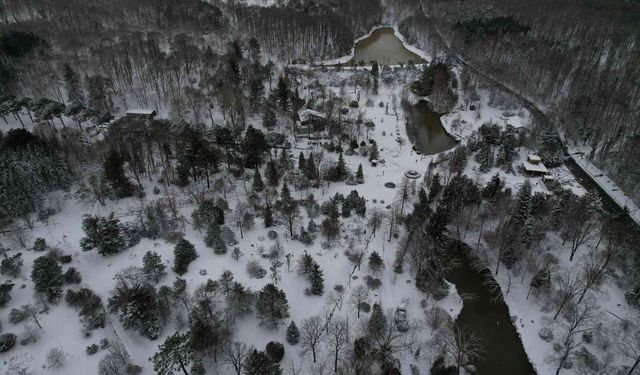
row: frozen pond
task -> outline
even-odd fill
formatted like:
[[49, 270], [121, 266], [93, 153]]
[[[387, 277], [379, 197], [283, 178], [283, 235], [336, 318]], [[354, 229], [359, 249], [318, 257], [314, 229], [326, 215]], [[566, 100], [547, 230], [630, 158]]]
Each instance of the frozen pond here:
[[425, 62], [420, 56], [406, 48], [398, 37], [394, 33], [394, 29], [389, 27], [385, 27], [374, 30], [371, 35], [355, 43], [354, 52], [354, 56], [351, 61], [356, 64], [363, 62], [368, 65], [372, 61], [376, 61], [380, 64], [387, 65], [396, 65], [402, 63], [406, 64], [410, 61], [417, 63], [423, 63]]
[[415, 144], [417, 150], [426, 155], [433, 155], [453, 148], [458, 142], [448, 134], [444, 128], [440, 120], [441, 115], [431, 110], [426, 101], [420, 101], [415, 105], [406, 107], [407, 119], [407, 131], [410, 141]]

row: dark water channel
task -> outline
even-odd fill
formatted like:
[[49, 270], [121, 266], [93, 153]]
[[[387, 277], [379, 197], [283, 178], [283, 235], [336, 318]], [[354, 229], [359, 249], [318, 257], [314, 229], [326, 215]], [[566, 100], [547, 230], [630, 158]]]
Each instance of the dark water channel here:
[[426, 101], [420, 101], [415, 105], [405, 105], [405, 112], [407, 115], [407, 132], [410, 142], [415, 144], [417, 150], [426, 155], [433, 155], [453, 148], [458, 142], [448, 134], [442, 124], [440, 119], [442, 115], [432, 111], [429, 105]]
[[471, 249], [467, 244], [453, 240], [449, 250], [452, 257], [461, 265], [447, 275], [447, 280], [454, 283], [460, 295], [474, 297], [464, 299], [463, 308], [456, 321], [458, 325], [465, 327], [467, 331], [473, 332], [480, 339], [483, 350], [482, 357], [474, 363], [478, 375], [532, 375], [536, 373], [527, 356], [519, 336], [515, 327], [511, 322], [508, 308], [502, 300], [494, 301], [492, 293], [484, 283], [487, 276], [491, 277], [490, 270], [478, 271], [472, 268], [467, 255]]

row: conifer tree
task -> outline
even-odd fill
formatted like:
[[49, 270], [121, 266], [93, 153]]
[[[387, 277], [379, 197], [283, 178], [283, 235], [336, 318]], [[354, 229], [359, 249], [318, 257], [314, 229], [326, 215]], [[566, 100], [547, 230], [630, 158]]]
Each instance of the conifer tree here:
[[155, 252], [149, 251], [144, 254], [143, 260], [143, 265], [142, 270], [146, 277], [150, 280], [157, 284], [162, 277], [166, 272], [166, 266], [162, 263], [161, 256]]
[[362, 164], [359, 164], [356, 174], [356, 178], [359, 183], [363, 183], [364, 181], [363, 169]]
[[121, 251], [125, 248], [126, 244], [123, 234], [123, 228], [119, 220], [111, 213], [109, 217], [104, 217], [85, 215], [82, 223], [82, 227], [86, 236], [80, 240], [80, 246], [83, 251], [89, 251], [95, 249], [103, 256], [117, 253]]
[[178, 275], [182, 275], [187, 272], [190, 263], [194, 261], [198, 256], [196, 251], [194, 245], [184, 239], [180, 239], [177, 243], [174, 249], [174, 270]]
[[372, 271], [377, 272], [384, 268], [384, 264], [383, 260], [380, 256], [376, 251], [373, 251], [369, 257], [369, 267]]
[[268, 205], [265, 207], [264, 216], [264, 224], [265, 228], [269, 228], [269, 227], [273, 226], [273, 217], [272, 210], [270, 205]]
[[78, 77], [69, 64], [65, 64], [63, 67], [63, 73], [64, 87], [67, 94], [68, 103], [70, 106], [77, 105], [83, 105], [84, 101], [84, 95], [80, 86], [80, 82]]
[[280, 76], [278, 80], [276, 91], [276, 96], [279, 104], [282, 111], [287, 111], [289, 104], [289, 90], [287, 81], [285, 77]]
[[312, 152], [306, 162], [305, 170], [304, 171], [307, 178], [312, 181], [317, 181], [318, 179], [318, 172], [316, 164], [313, 156]]
[[163, 344], [159, 346], [159, 351], [150, 359], [153, 363], [155, 372], [160, 375], [171, 375], [180, 370], [186, 375], [189, 375], [187, 368], [193, 360], [194, 356], [190, 344], [190, 336], [187, 334], [181, 334], [177, 332], [173, 335], [168, 337]]
[[222, 232], [220, 227], [214, 222], [209, 225], [204, 241], [206, 246], [214, 249], [214, 254], [225, 254], [227, 251], [226, 244], [222, 237]]
[[117, 197], [127, 197], [132, 196], [135, 188], [128, 178], [126, 177], [123, 166], [124, 164], [124, 159], [116, 149], [110, 149], [106, 156], [103, 164], [104, 176], [114, 191]]
[[520, 188], [517, 194], [516, 201], [517, 201], [516, 210], [515, 214], [514, 214], [516, 222], [523, 224], [529, 219], [531, 210], [531, 194], [532, 188], [529, 180], [527, 179]]
[[301, 151], [299, 155], [298, 162], [298, 168], [299, 170], [304, 171], [306, 168], [306, 160], [303, 152]]
[[280, 176], [276, 165], [272, 160], [267, 163], [265, 175], [266, 173], [266, 176], [268, 185], [272, 187], [275, 187], [279, 185]]
[[268, 129], [270, 130], [277, 125], [277, 121], [275, 113], [268, 104], [265, 108], [262, 120], [263, 122], [263, 126]]
[[256, 301], [256, 312], [262, 324], [268, 328], [272, 329], [277, 327], [282, 319], [289, 317], [289, 310], [288, 301], [285, 292], [271, 283], [266, 285], [258, 294]]
[[64, 280], [62, 270], [60, 266], [53, 258], [47, 256], [43, 256], [35, 259], [32, 266], [31, 279], [34, 283], [34, 288], [36, 292], [45, 296], [51, 303], [59, 298], [62, 291], [62, 287]]
[[476, 155], [475, 159], [479, 164], [479, 168], [481, 172], [487, 172], [493, 167], [494, 163], [494, 158], [493, 151], [490, 144], [487, 142], [483, 142], [483, 143]]
[[299, 330], [294, 321], [293, 320], [287, 328], [286, 336], [286, 340], [289, 344], [294, 345], [298, 344], [300, 340], [300, 334]]
[[281, 375], [282, 371], [280, 368], [279, 364], [273, 362], [269, 356], [265, 352], [254, 350], [249, 356], [246, 362], [244, 375]]
[[439, 195], [442, 190], [442, 186], [439, 173], [436, 173], [432, 178], [431, 184], [429, 190], [428, 200], [430, 203], [433, 202], [435, 198]]
[[324, 290], [324, 281], [323, 272], [320, 267], [318, 263], [314, 262], [313, 266], [311, 267], [311, 271], [309, 274], [309, 278], [310, 286], [309, 290], [310, 294], [319, 296], [323, 294]]
[[253, 180], [252, 187], [254, 191], [259, 193], [263, 191], [265, 186], [264, 185], [261, 175], [258, 168], [256, 168], [254, 174]]

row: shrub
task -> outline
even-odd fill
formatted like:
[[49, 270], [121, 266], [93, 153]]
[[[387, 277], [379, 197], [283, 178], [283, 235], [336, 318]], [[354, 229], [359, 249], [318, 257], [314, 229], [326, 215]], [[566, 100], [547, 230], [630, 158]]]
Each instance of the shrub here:
[[270, 341], [266, 346], [266, 352], [267, 354], [275, 364], [281, 361], [284, 355], [285, 351], [284, 347], [281, 343], [273, 341]]
[[99, 350], [99, 348], [97, 344], [93, 344], [88, 346], [87, 345], [86, 350], [85, 350], [88, 355], [92, 355], [98, 352]]
[[6, 352], [13, 348], [15, 345], [17, 338], [15, 334], [9, 333], [4, 334], [0, 335], [0, 353]]
[[249, 261], [247, 264], [247, 272], [251, 278], [261, 279], [267, 274], [266, 270], [262, 267], [258, 261], [252, 260], [254, 261]]
[[29, 314], [23, 310], [12, 308], [9, 314], [9, 322], [12, 324], [18, 324], [22, 322], [28, 318]]

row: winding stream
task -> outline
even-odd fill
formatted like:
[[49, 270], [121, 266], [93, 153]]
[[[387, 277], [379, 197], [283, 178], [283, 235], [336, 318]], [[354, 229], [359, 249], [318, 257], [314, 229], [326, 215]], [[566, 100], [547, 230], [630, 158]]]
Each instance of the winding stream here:
[[492, 293], [487, 287], [484, 282], [487, 276], [491, 277], [490, 270], [477, 271], [470, 266], [467, 254], [472, 250], [467, 244], [453, 240], [450, 249], [450, 253], [461, 265], [447, 275], [447, 280], [455, 284], [460, 295], [473, 297], [464, 299], [463, 308], [456, 321], [457, 324], [473, 332], [480, 339], [483, 352], [481, 358], [473, 363], [477, 370], [477, 375], [532, 375], [536, 373], [528, 358], [516, 329], [511, 321], [508, 308], [503, 300], [494, 301]]

